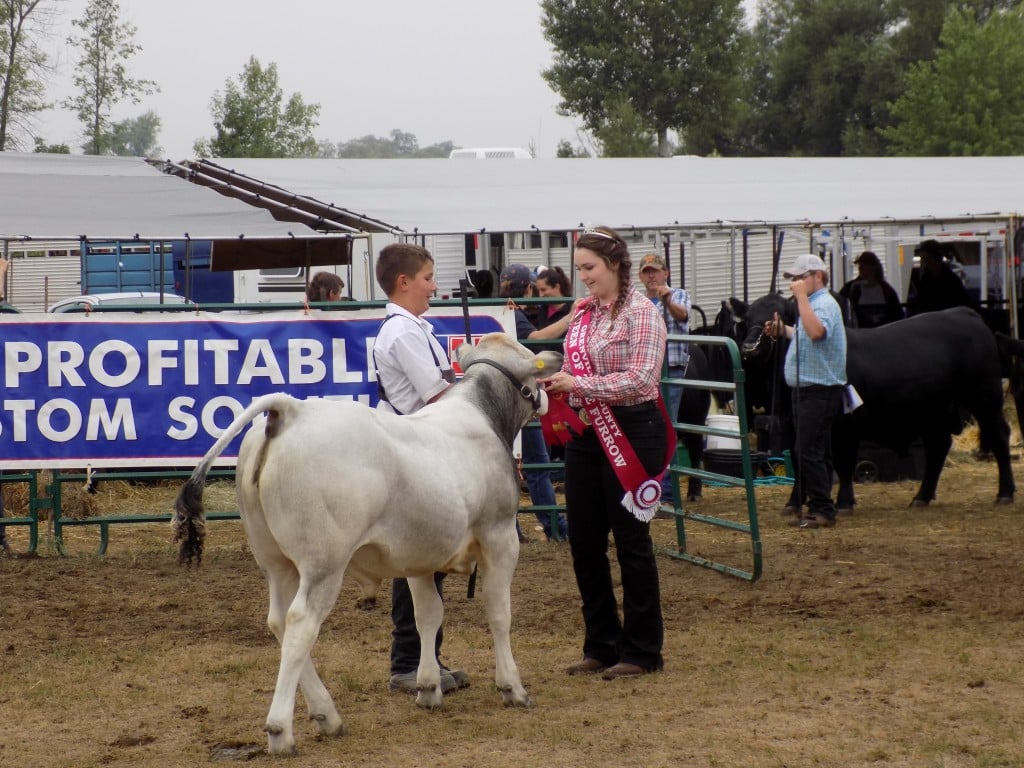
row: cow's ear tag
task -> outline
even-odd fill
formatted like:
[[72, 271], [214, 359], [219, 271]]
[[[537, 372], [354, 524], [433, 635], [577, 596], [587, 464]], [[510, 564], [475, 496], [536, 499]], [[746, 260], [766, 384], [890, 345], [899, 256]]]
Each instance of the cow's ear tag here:
[[541, 370], [545, 368], [545, 364], [543, 360], [542, 360], [537, 359], [535, 363], [537, 370]]

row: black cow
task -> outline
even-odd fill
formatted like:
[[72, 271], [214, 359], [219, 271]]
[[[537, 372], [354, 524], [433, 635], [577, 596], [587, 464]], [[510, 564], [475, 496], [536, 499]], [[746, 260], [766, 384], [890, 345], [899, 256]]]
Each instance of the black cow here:
[[[669, 414], [673, 419], [681, 423], [703, 425], [708, 417], [711, 396], [708, 390], [689, 387], [684, 387], [678, 414]], [[684, 380], [706, 380], [710, 379], [709, 364], [703, 348], [697, 344], [691, 342], [688, 346], [690, 357]], [[688, 453], [693, 467], [699, 467], [703, 454], [703, 436], [685, 431], [680, 438]], [[702, 496], [702, 482], [698, 477], [688, 477], [687, 495], [688, 501], [695, 501]]]
[[[943, 311], [924, 314], [877, 328], [846, 330], [848, 343], [847, 375], [865, 403], [855, 411], [836, 420], [833, 430], [833, 459], [840, 485], [836, 503], [840, 510], [851, 510], [855, 503], [853, 476], [860, 439], [872, 440], [903, 454], [917, 437], [923, 439], [925, 467], [921, 485], [912, 505], [925, 505], [935, 498], [937, 483], [954, 435], [964, 428], [963, 413], [971, 414], [979, 426], [981, 446], [991, 451], [999, 468], [997, 503], [1012, 503], [1015, 488], [1009, 456], [1009, 428], [1003, 416], [1002, 363], [995, 337], [977, 313], [963, 306]], [[776, 382], [774, 401], [783, 417], [791, 413], [790, 394], [779, 369], [787, 342], [780, 340], [777, 344], [762, 333], [764, 323], [776, 312], [791, 326], [795, 321], [795, 303], [776, 294], [759, 299], [751, 304], [741, 319], [743, 360], [752, 391], [758, 391], [754, 378]], [[796, 485], [788, 507], [800, 507], [799, 489]], [[743, 309], [739, 302], [733, 302], [733, 309]]]
[[995, 336], [1002, 360], [1003, 366], [1003, 377], [1009, 379], [1010, 391], [1014, 399], [1016, 408], [1019, 428], [1024, 437], [1024, 342], [996, 331]]

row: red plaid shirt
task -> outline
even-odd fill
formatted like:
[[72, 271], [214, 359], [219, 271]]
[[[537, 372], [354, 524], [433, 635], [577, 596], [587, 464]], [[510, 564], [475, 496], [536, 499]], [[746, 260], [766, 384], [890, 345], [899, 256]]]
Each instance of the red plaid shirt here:
[[658, 398], [664, 357], [666, 350], [666, 327], [657, 309], [643, 294], [631, 287], [618, 316], [612, 321], [610, 307], [595, 307], [590, 324], [587, 349], [594, 373], [586, 376], [574, 374], [570, 367], [567, 353], [562, 370], [574, 376], [573, 388], [569, 396], [570, 404], [579, 408], [582, 396], [596, 398], [614, 406], [638, 404]]

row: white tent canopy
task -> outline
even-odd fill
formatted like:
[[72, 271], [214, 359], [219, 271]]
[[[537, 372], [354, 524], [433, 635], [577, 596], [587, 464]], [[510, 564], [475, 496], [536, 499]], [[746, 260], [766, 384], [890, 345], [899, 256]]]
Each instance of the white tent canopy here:
[[[1004, 218], [1024, 211], [1024, 157], [954, 158], [716, 158], [681, 157], [668, 159], [420, 160], [217, 159], [216, 164], [269, 185], [385, 223], [401, 231], [422, 234], [567, 230], [598, 223], [624, 228], [809, 222], [819, 224]], [[310, 236], [314, 229], [299, 223], [276, 220], [265, 210], [164, 173], [140, 158], [5, 153], [0, 154], [0, 239], [129, 238], [151, 239]]]
[[710, 225], [788, 223], [821, 224], [1004, 218], [1024, 210], [1024, 157], [952, 158], [715, 158], [681, 157], [666, 159], [421, 160], [217, 159], [215, 164], [288, 191], [386, 222], [401, 231], [428, 234], [468, 232], [558, 231], [599, 223], [622, 229]]
[[318, 236], [315, 231], [299, 223], [277, 221], [266, 211], [161, 172], [140, 158], [31, 154], [0, 152], [0, 240], [32, 239], [36, 240], [89, 239], [130, 239], [137, 236], [140, 240], [207, 239], [218, 237], [261, 237]]

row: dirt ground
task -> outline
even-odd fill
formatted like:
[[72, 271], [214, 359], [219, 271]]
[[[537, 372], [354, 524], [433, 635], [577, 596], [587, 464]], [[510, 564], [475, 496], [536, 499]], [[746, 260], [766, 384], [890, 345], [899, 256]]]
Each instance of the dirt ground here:
[[[911, 482], [858, 485], [859, 507], [833, 530], [799, 531], [779, 515], [787, 488], [773, 485], [756, 490], [765, 574], [753, 584], [664, 556], [659, 559], [666, 630], [665, 672], [623, 682], [565, 676], [562, 669], [579, 657], [582, 633], [578, 599], [567, 545], [542, 542], [530, 515], [521, 519], [534, 540], [523, 546], [513, 594], [513, 649], [536, 709], [505, 710], [492, 684], [493, 659], [479, 599], [467, 600], [465, 577], [450, 577], [446, 591], [445, 658], [470, 672], [472, 687], [448, 697], [441, 712], [418, 711], [411, 697], [386, 692], [390, 622], [386, 595], [372, 612], [355, 610], [356, 591], [347, 587], [321, 633], [314, 657], [349, 729], [342, 739], [317, 740], [300, 699], [296, 714], [297, 766], [754, 766], [1024, 766], [1024, 554], [1021, 503], [995, 507], [996, 467], [955, 450], [939, 485], [939, 500], [923, 510], [906, 508], [917, 486]], [[207, 555], [200, 570], [179, 569], [165, 525], [127, 525], [113, 528], [107, 557], [96, 557], [97, 533], [92, 525], [69, 529], [66, 559], [44, 540], [38, 557], [0, 558], [0, 767], [160, 766], [166, 768], [249, 761], [269, 766], [262, 729], [274, 686], [279, 652], [264, 623], [266, 591], [236, 521], [210, 523]], [[687, 522], [690, 551], [750, 568], [751, 542], [735, 532]], [[746, 514], [741, 491], [712, 487], [691, 511], [741, 519]], [[168, 511], [174, 488], [131, 499], [132, 511]], [[677, 542], [676, 521], [654, 521], [654, 537], [668, 550]], [[208, 493], [209, 508], [234, 509], [230, 488], [222, 483]], [[93, 503], [102, 509], [117, 505], [114, 490], [102, 486]], [[25, 529], [10, 529], [13, 548], [25, 551]]]

